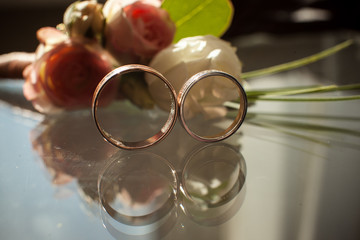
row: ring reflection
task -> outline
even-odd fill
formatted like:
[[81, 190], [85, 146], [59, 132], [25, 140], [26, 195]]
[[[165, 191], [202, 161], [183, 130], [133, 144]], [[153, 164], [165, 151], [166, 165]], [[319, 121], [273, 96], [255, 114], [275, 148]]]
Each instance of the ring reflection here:
[[185, 162], [185, 165], [182, 173], [182, 177], [180, 189], [185, 197], [182, 203], [182, 208], [188, 216], [197, 222], [207, 225], [217, 225], [229, 219], [236, 211], [240, 207], [243, 197], [238, 196], [245, 183], [246, 173], [246, 166], [244, 158], [239, 151], [230, 145], [218, 143], [206, 145], [190, 153]]
[[106, 166], [99, 178], [98, 187], [100, 201], [103, 207], [109, 215], [120, 222], [131, 225], [145, 225], [153, 222], [157, 220], [167, 213], [173, 207], [176, 197], [178, 180], [174, 169], [169, 162], [157, 155], [147, 152], [138, 153], [121, 156], [115, 155], [112, 162]]
[[[101, 210], [104, 225], [111, 235], [123, 239], [159, 239], [177, 230], [173, 227], [179, 224], [186, 227], [192, 221], [204, 226], [216, 226], [230, 219], [239, 209], [244, 198], [244, 193], [243, 189], [246, 175], [246, 168], [245, 161], [239, 150], [231, 145], [222, 143], [214, 144], [199, 144], [189, 153], [184, 155], [183, 166], [176, 172], [171, 162], [167, 161], [167, 157], [162, 157], [148, 150], [127, 154], [123, 150], [115, 154], [99, 176], [98, 187]], [[187, 217], [179, 217], [179, 213]], [[179, 180], [177, 174], [182, 175]], [[182, 194], [180, 198], [179, 189]], [[181, 209], [182, 213], [177, 211]]]

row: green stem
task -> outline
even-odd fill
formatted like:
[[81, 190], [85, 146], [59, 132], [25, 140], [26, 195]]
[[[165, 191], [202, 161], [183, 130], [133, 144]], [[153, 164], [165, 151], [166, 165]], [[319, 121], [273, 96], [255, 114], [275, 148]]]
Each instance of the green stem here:
[[291, 88], [281, 88], [266, 90], [258, 91], [260, 90], [250, 91], [252, 90], [247, 91], [247, 97], [269, 96], [291, 95], [302, 94], [320, 92], [327, 92], [338, 91], [351, 90], [360, 89], [360, 84], [350, 84], [348, 85], [338, 86], [338, 85], [316, 86], [303, 87]]
[[323, 120], [323, 119], [335, 121], [355, 121], [359, 122], [360, 121], [360, 117], [342, 116], [344, 115], [338, 116], [325, 114], [316, 114], [296, 113], [281, 113], [275, 112], [277, 113], [271, 112], [257, 112], [251, 111], [253, 112], [246, 114], [251, 117], [250, 118], [254, 117], [258, 117], [260, 116], [261, 118], [265, 117], [269, 118], [276, 117], [284, 117], [290, 119], [303, 119], [301, 118], [308, 119], [314, 119]]
[[291, 95], [304, 94], [324, 92], [342, 91], [360, 89], [360, 84], [349, 84], [340, 86], [336, 85], [320, 86], [300, 87], [292, 88], [279, 88], [267, 90], [258, 90], [250, 91], [252, 90], [247, 91], [247, 96], [249, 101], [265, 100], [268, 101], [332, 101], [349, 100], [353, 100], [360, 99], [360, 95], [332, 97], [285, 97]]
[[339, 44], [313, 55], [293, 61], [286, 63], [266, 68], [248, 72], [247, 73], [243, 73], [241, 77], [242, 79], [246, 79], [253, 78], [265, 75], [272, 74], [292, 69], [300, 67], [317, 61], [335, 53], [349, 46], [353, 43], [353, 40], [348, 40]]
[[360, 95], [355, 95], [351, 96], [331, 97], [285, 97], [267, 96], [263, 96], [252, 98], [248, 98], [249, 102], [258, 101], [272, 101], [301, 102], [311, 102], [330, 101], [337, 101], [354, 100], [358, 100], [360, 99]]
[[274, 88], [264, 89], [250, 90], [246, 90], [247, 95], [248, 97], [250, 96], [252, 97], [264, 95], [281, 92], [288, 91], [292, 91], [304, 89], [308, 89], [312, 88], [321, 87], [321, 85], [311, 85], [313, 86], [309, 86], [303, 87], [305, 86], [299, 87], [288, 87]]

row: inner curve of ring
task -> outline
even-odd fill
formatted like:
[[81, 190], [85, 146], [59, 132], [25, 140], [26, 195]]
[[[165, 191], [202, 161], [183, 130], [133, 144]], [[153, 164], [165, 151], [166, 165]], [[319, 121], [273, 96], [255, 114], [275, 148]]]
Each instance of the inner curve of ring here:
[[[241, 84], [238, 80], [228, 73], [217, 70], [206, 70], [196, 74], [189, 79], [184, 85], [182, 89], [180, 90], [178, 98], [178, 103], [180, 110], [180, 118], [184, 128], [191, 136], [198, 140], [207, 142], [211, 142], [220, 141], [225, 139], [230, 136], [238, 130], [245, 118], [247, 111], [247, 98], [246, 93]], [[206, 78], [213, 76], [217, 76], [224, 77], [229, 79], [237, 86], [240, 100], [240, 107], [237, 115], [232, 124], [223, 131], [217, 134], [205, 136], [201, 136], [192, 131], [187, 124], [185, 119], [184, 112], [184, 106], [185, 100], [192, 87], [197, 83], [202, 80]]]
[[[115, 69], [108, 74], [101, 80], [96, 89], [93, 96], [92, 107], [92, 112], [94, 120], [99, 131], [105, 139], [110, 143], [117, 147], [127, 149], [138, 149], [147, 147], [152, 145], [158, 142], [162, 139], [167, 136], [175, 124], [178, 109], [176, 99], [176, 95], [175, 91], [172, 86], [164, 76], [155, 70], [149, 67], [142, 65], [134, 64], [129, 65], [125, 65]], [[120, 140], [115, 138], [100, 125], [97, 114], [98, 99], [102, 91], [107, 84], [116, 76], [137, 71], [143, 71], [151, 74], [157, 77], [164, 82], [169, 91], [171, 98], [171, 108], [169, 112], [169, 116], [167, 120], [161, 129], [154, 135], [144, 140], [135, 142], [125, 141]]]

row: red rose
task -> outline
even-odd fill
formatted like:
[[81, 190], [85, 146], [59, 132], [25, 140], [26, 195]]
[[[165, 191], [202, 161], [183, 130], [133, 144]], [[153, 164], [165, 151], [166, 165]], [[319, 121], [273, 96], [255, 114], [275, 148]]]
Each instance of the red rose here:
[[[131, 54], [134, 54], [139, 57], [149, 58], [153, 56], [158, 52], [171, 44], [175, 33], [175, 25], [171, 20], [166, 10], [162, 9], [151, 4], [139, 1], [135, 2], [124, 7], [119, 6], [121, 3], [114, 1], [110, 1], [109, 5], [105, 7], [105, 13], [107, 20], [105, 34], [107, 41], [107, 47], [112, 54], [117, 57], [120, 61], [124, 62], [124, 56], [125, 56], [125, 61], [134, 61], [134, 58], [131, 58]], [[117, 4], [115, 7], [112, 5]]]
[[[41, 112], [49, 113], [61, 109], [73, 109], [90, 106], [93, 93], [98, 83], [108, 72], [112, 70], [112, 66], [110, 60], [103, 55], [101, 51], [84, 44], [68, 41], [64, 41], [48, 51], [32, 64], [24, 70], [24, 76], [26, 80], [23, 89], [25, 97], [32, 102], [35, 108]], [[107, 93], [109, 98], [113, 97], [113, 93]]]

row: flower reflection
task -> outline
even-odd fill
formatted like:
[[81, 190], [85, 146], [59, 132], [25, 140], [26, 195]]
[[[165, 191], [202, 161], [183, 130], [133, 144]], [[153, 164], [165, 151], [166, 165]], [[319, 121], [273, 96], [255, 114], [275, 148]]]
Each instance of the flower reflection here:
[[66, 113], [51, 117], [48, 117], [32, 131], [30, 136], [32, 143], [33, 149], [40, 157], [51, 176], [53, 185], [61, 186], [76, 180], [85, 196], [91, 199], [97, 199], [97, 190], [96, 192], [98, 171], [108, 158], [114, 153], [115, 149], [105, 143], [99, 135], [96, 128], [93, 123], [90, 113], [85, 110], [80, 112]]

